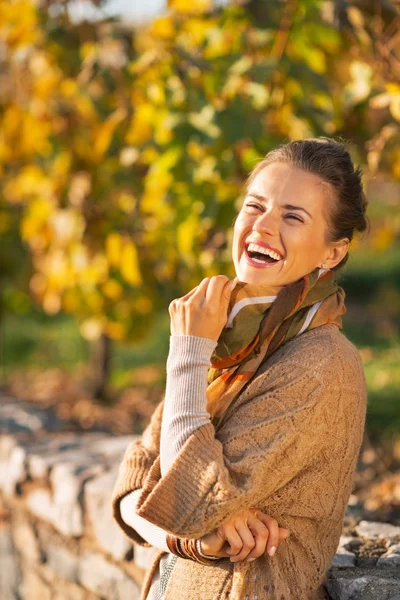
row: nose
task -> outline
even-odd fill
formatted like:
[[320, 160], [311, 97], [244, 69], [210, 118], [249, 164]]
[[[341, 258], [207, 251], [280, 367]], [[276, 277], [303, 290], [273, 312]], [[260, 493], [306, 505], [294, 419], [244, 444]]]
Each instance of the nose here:
[[269, 208], [259, 215], [257, 219], [254, 221], [252, 229], [257, 232], [267, 234], [273, 236], [277, 235], [278, 225], [277, 215], [275, 215], [272, 208]]

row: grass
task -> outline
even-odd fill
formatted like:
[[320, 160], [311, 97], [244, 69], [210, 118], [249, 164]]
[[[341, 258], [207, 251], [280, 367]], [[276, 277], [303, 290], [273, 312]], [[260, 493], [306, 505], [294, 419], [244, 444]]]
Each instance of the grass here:
[[363, 361], [368, 391], [367, 430], [373, 440], [390, 439], [400, 434], [400, 337], [397, 331], [380, 331], [379, 321], [375, 323], [365, 317], [364, 323], [360, 320], [355, 322], [345, 321], [344, 334], [356, 345], [360, 352]]
[[3, 323], [1, 331], [1, 342], [0, 351], [2, 376], [6, 377], [13, 370], [17, 368], [23, 368], [40, 367], [44, 369], [58, 367], [71, 371], [79, 364], [87, 361], [90, 353], [89, 345], [81, 336], [77, 324], [71, 316], [63, 314], [51, 317], [35, 310], [22, 314], [9, 313]]
[[[0, 333], [0, 370], [2, 382], [6, 380], [10, 373], [18, 369], [38, 368], [43, 369], [60, 368], [72, 374], [78, 366], [87, 364], [90, 359], [91, 351], [90, 344], [82, 338], [77, 321], [73, 316], [65, 314], [49, 316], [35, 310], [22, 314], [9, 313]], [[165, 315], [159, 315], [150, 331], [148, 339], [140, 344], [126, 343], [113, 343], [111, 384], [118, 389], [134, 383], [133, 371], [152, 365], [160, 370], [160, 382], [164, 380], [165, 363], [168, 355], [169, 335], [169, 325], [168, 310]]]

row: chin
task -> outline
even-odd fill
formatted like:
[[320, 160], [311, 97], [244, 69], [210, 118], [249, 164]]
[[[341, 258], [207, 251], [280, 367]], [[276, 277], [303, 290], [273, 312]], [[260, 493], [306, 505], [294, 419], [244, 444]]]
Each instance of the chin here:
[[236, 275], [239, 282], [258, 285], [266, 284], [274, 286], [274, 281], [271, 281], [267, 276], [266, 278], [265, 273], [253, 272], [246, 269], [238, 268], [234, 270], [236, 270]]

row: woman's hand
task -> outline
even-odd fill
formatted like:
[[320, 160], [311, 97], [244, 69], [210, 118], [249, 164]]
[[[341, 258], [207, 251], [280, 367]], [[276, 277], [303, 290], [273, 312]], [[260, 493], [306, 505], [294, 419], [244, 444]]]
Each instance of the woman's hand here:
[[252, 508], [243, 510], [213, 531], [201, 538], [201, 551], [208, 556], [231, 557], [231, 562], [238, 562], [245, 559], [249, 561], [254, 560], [263, 554], [266, 550], [270, 556], [274, 555], [280, 541], [286, 539], [289, 535], [289, 530], [280, 527], [275, 519], [256, 509]]
[[171, 335], [190, 335], [208, 338], [212, 340], [217, 341], [228, 318], [227, 311], [232, 290], [236, 282], [235, 280], [230, 280], [225, 276], [220, 275], [209, 278], [206, 278], [196, 287], [183, 297], [173, 300], [169, 306], [169, 312], [171, 319]]

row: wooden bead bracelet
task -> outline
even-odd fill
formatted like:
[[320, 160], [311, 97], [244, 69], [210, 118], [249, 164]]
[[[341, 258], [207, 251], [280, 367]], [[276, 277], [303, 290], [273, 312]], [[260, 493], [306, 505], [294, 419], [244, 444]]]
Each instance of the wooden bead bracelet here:
[[204, 555], [201, 551], [200, 539], [193, 539], [179, 538], [171, 534], [167, 534], [166, 539], [167, 545], [171, 553], [183, 559], [190, 559], [201, 564], [208, 565], [213, 564], [221, 557], [212, 557]]

